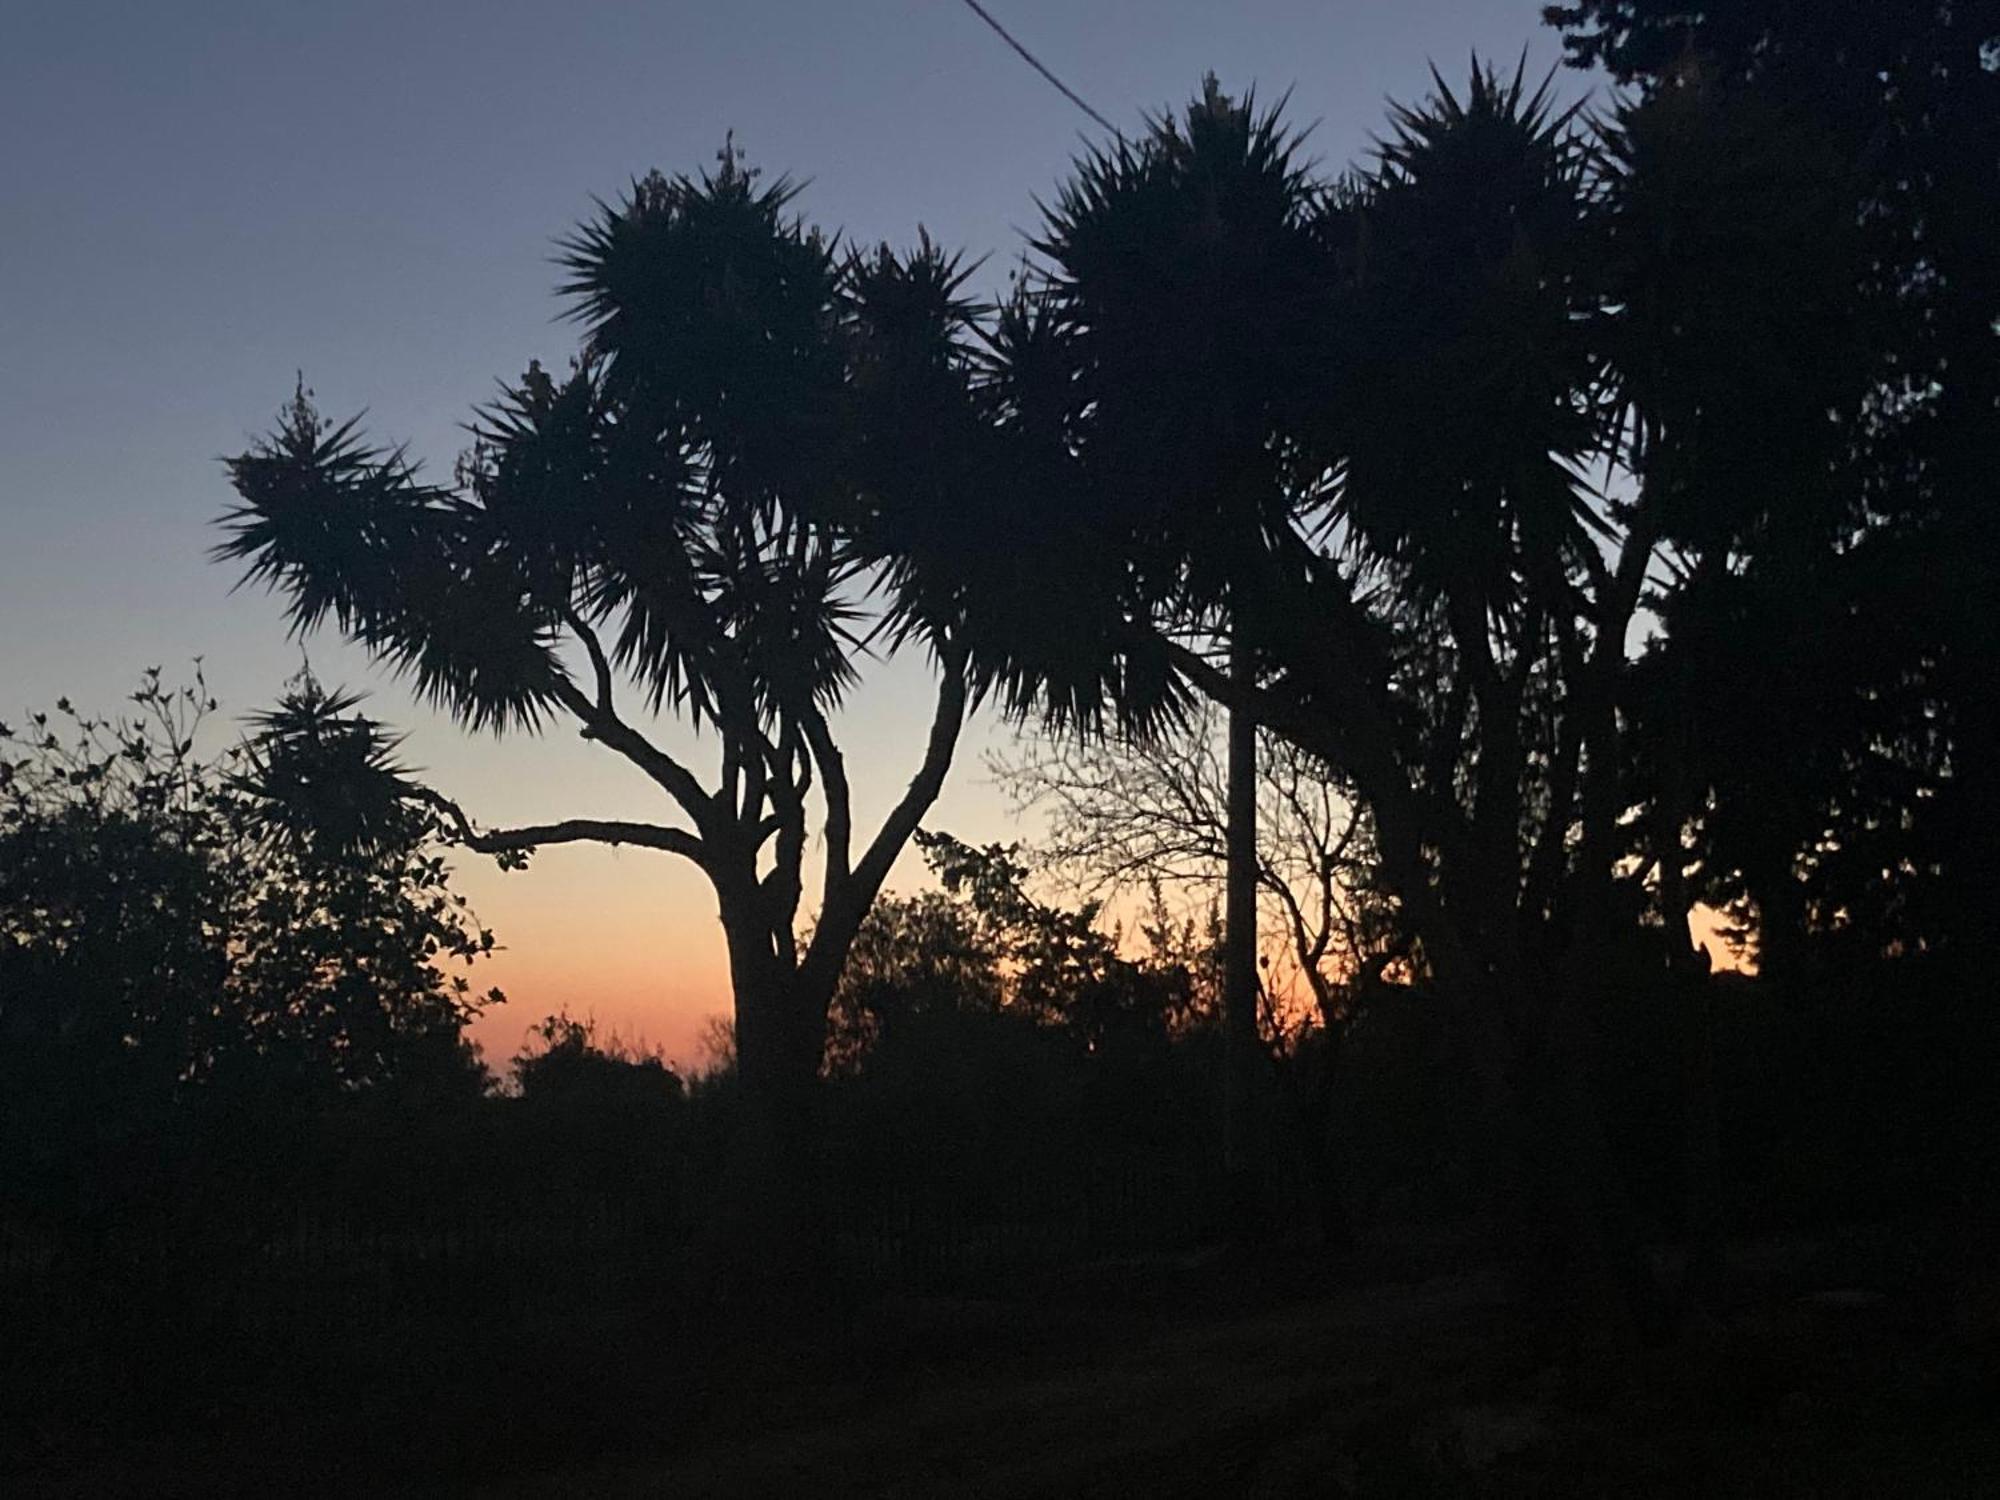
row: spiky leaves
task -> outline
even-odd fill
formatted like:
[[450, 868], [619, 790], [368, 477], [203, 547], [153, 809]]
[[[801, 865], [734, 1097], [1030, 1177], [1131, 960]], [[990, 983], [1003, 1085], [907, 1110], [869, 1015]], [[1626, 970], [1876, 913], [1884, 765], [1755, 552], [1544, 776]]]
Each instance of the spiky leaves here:
[[240, 503], [222, 518], [227, 538], [214, 549], [218, 559], [246, 562], [245, 578], [289, 593], [288, 617], [300, 635], [328, 622], [412, 678], [420, 694], [474, 728], [536, 727], [548, 707], [558, 667], [554, 649], [555, 611], [496, 545], [490, 513], [452, 492], [424, 483], [402, 451], [371, 448], [357, 433], [357, 419], [335, 426], [322, 419], [301, 385], [274, 434], [227, 464]]
[[1424, 599], [1452, 597], [1473, 620], [1507, 609], [1531, 569], [1560, 578], [1588, 547], [1589, 498], [1579, 474], [1599, 444], [1601, 423], [1589, 400], [1598, 372], [1588, 333], [1598, 302], [1589, 278], [1591, 225], [1585, 144], [1548, 93], [1476, 65], [1463, 99], [1440, 78], [1422, 107], [1397, 107], [1376, 167], [1345, 200], [1331, 204], [1321, 230], [1340, 257], [1339, 377], [1319, 435], [1339, 476], [1338, 506], [1366, 557], [1395, 567]]
[[[425, 484], [401, 453], [368, 447], [354, 424], [328, 425], [301, 389], [272, 436], [228, 465], [239, 498], [218, 556], [247, 563], [246, 577], [287, 591], [297, 631], [329, 623], [413, 676], [420, 691], [473, 727], [534, 729], [566, 687], [558, 641], [573, 635], [636, 680], [652, 706], [743, 729], [839, 700], [858, 646], [856, 568], [887, 550], [867, 535], [901, 517], [936, 508], [971, 467], [956, 456], [973, 426], [966, 357], [954, 340], [971, 312], [955, 295], [963, 275], [927, 241], [911, 256], [837, 257], [824, 237], [789, 215], [790, 184], [763, 187], [730, 151], [718, 172], [696, 178], [647, 177], [563, 242], [564, 291], [586, 330], [585, 349], [560, 378], [536, 364], [479, 413], [453, 488]], [[948, 612], [923, 612], [931, 637], [952, 627]], [[855, 418], [864, 404], [875, 424], [863, 436]]]
[[741, 506], [805, 508], [832, 479], [844, 373], [839, 340], [840, 278], [835, 248], [822, 234], [786, 212], [798, 189], [786, 178], [762, 188], [731, 149], [718, 172], [694, 178], [651, 175], [563, 242], [558, 262], [568, 275], [559, 290], [586, 331], [586, 346], [618, 408], [656, 435], [673, 435], [683, 452], [698, 458], [703, 481]]
[[[1124, 537], [1084, 504], [1069, 446], [1076, 413], [1063, 373], [1069, 356], [1046, 301], [1019, 293], [996, 312], [973, 347], [960, 334], [975, 311], [957, 295], [964, 273], [948, 258], [923, 251], [903, 262], [881, 253], [855, 263], [857, 356], [855, 385], [869, 516], [863, 533], [893, 602], [894, 631], [969, 645], [968, 676], [975, 695], [991, 695], [1012, 715], [1045, 712], [1060, 722], [1093, 724], [1113, 704], [1122, 713], [1161, 699], [1166, 672], [1140, 683], [1126, 638], [1133, 568], [1122, 552]], [[930, 329], [953, 330], [943, 359]]]
[[[1259, 112], [1253, 97], [1232, 101], [1211, 76], [1182, 118], [1160, 117], [1144, 140], [1087, 156], [1060, 192], [1035, 247], [1048, 264], [1047, 292], [1076, 357], [1079, 452], [1098, 503], [1134, 535], [1145, 587], [1165, 595], [1184, 589], [1192, 608], [1213, 607], [1228, 586], [1234, 563], [1214, 541], [1288, 523], [1294, 502], [1277, 433], [1319, 380], [1326, 281], [1307, 223], [1312, 196], [1296, 136], [1282, 125], [1280, 108]], [[1205, 530], [1212, 544], [1190, 549], [1187, 538]]]
[[308, 672], [291, 683], [276, 706], [252, 717], [240, 768], [229, 777], [258, 836], [290, 857], [327, 864], [405, 858], [432, 831], [433, 817], [414, 794], [406, 771], [396, 760], [397, 737], [378, 721], [358, 711], [360, 694], [327, 688]]
[[934, 592], [954, 591], [965, 601], [974, 672], [1012, 708], [1090, 730], [1108, 720], [1141, 732], [1180, 712], [1186, 698], [1156, 627], [1171, 620], [1198, 628], [1218, 609], [1248, 545], [1264, 527], [1282, 524], [1295, 502], [1276, 414], [1311, 388], [1316, 253], [1305, 226], [1308, 196], [1296, 138], [1269, 112], [1226, 98], [1212, 82], [1181, 119], [1160, 118], [1146, 135], [1084, 156], [1046, 216], [1031, 265], [989, 327], [977, 379], [996, 471], [1008, 477], [1005, 495], [936, 535], [911, 569]]

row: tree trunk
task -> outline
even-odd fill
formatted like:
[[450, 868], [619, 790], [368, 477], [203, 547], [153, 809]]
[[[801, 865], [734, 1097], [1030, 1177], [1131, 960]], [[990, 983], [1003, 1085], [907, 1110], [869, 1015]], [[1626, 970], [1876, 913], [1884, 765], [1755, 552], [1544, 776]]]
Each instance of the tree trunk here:
[[[1224, 1109], [1224, 1168], [1228, 1188], [1231, 1237], [1241, 1239], [1258, 1238], [1265, 1227], [1256, 1139], [1257, 1065], [1261, 1055], [1257, 1023], [1258, 995], [1256, 911], [1258, 878], [1256, 724], [1247, 712], [1233, 708], [1228, 713], [1227, 744], [1225, 915], [1223, 938]], [[1240, 685], [1249, 686], [1254, 676], [1248, 653], [1239, 647], [1232, 650], [1231, 675]]]
[[698, 1249], [697, 1276], [705, 1299], [732, 1304], [751, 1300], [780, 1310], [819, 1300], [828, 1288], [834, 1267], [825, 1259], [817, 1154], [817, 1089], [824, 1009], [815, 1010], [795, 975], [759, 949], [755, 936], [725, 921], [730, 940], [736, 1033], [739, 1110], [727, 1143], [715, 1204]]

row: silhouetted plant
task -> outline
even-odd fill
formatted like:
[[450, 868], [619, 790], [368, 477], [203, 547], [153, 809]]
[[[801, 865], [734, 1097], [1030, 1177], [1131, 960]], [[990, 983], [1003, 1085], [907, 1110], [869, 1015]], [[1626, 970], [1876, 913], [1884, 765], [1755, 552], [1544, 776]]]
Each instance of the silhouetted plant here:
[[522, 1097], [532, 1102], [583, 1103], [628, 1101], [652, 1105], [672, 1105], [685, 1097], [685, 1085], [658, 1050], [644, 1050], [613, 1036], [601, 1036], [595, 1021], [557, 1012], [532, 1027], [529, 1044], [511, 1061], [511, 1073]]
[[238, 744], [214, 752], [200, 745], [215, 704], [202, 681], [171, 689], [150, 671], [125, 718], [90, 717], [63, 700], [53, 721], [43, 713], [4, 742], [16, 753], [0, 774], [0, 890], [11, 978], [2, 1002], [10, 1035], [158, 1056], [162, 1083], [197, 1086], [245, 1056], [295, 1075], [300, 1086], [345, 1087], [382, 1083], [436, 1035], [455, 1040], [464, 1021], [498, 994], [475, 998], [466, 979], [439, 967], [447, 959], [470, 964], [494, 946], [450, 884], [431, 814], [398, 806], [385, 822], [365, 808], [319, 795], [326, 782], [349, 791], [367, 774], [393, 775], [392, 744], [354, 700], [302, 676]]
[[[1981, 747], [2000, 733], [1989, 609], [2000, 545], [1981, 495], [1994, 463], [2000, 356], [1992, 331], [2000, 306], [1984, 229], [2000, 197], [1992, 163], [2000, 146], [2000, 29], [1977, 7], [1925, 3], [1790, 5], [1761, 0], [1696, 10], [1649, 0], [1585, 0], [1545, 9], [1576, 63], [1601, 65], [1636, 91], [1617, 138], [1655, 216], [1653, 232], [1629, 245], [1672, 267], [1672, 299], [1635, 328], [1651, 341], [1656, 380], [1677, 382], [1677, 417], [1660, 457], [1704, 466], [1686, 502], [1713, 516], [1787, 497], [1725, 562], [1711, 545], [1679, 603], [1645, 689], [1666, 764], [1680, 768], [1671, 796], [1705, 812], [1691, 836], [1713, 899], [1734, 900], [1771, 974], [1797, 969], [1811, 947], [1827, 947], [1846, 962], [1980, 941], [2000, 865], [2000, 786]], [[1736, 346], [1750, 331], [1756, 357]]]
[[[1397, 110], [1371, 169], [1331, 182], [1295, 166], [1280, 123], [1220, 107], [1212, 84], [1181, 120], [1084, 159], [1056, 199], [1023, 293], [996, 323], [990, 385], [1030, 526], [1001, 546], [969, 525], [956, 554], [921, 535], [905, 551], [905, 607], [940, 594], [967, 598], [972, 664], [1062, 724], [1112, 714], [1144, 728], [1192, 688], [1241, 713], [1352, 781], [1418, 969], [1435, 977], [1513, 1170], [1548, 1203], [1592, 1204], [1572, 1240], [1615, 1245], [1628, 1272], [1638, 1265], [1592, 1101], [1591, 1031], [1639, 952], [1660, 972], [1695, 961], [1684, 919], [1695, 888], [1630, 859], [1641, 836], [1632, 644], [1646, 604], [1671, 616], [1700, 569], [1827, 535], [1851, 510], [1802, 478], [1840, 439], [1827, 403], [1857, 396], [1835, 312], [1859, 268], [1824, 143], [1812, 121], [1757, 120], [1704, 95], [1586, 120], [1522, 78], [1476, 66], [1467, 86]], [[1057, 640], [1024, 637], [1008, 623], [1023, 587], [1068, 624]], [[1256, 670], [1232, 674], [1213, 651], [1226, 605], [1231, 649], [1248, 651]], [[1731, 361], [1702, 356], [1713, 319], [1730, 323]], [[1754, 429], [1775, 411], [1785, 431], [1760, 443]], [[1670, 247], [1705, 249], [1698, 273]], [[1089, 579], [1074, 598], [1044, 580]]]
[[0, 1146], [8, 1210], [63, 1224], [90, 1271], [129, 1230], [151, 1247], [138, 1263], [163, 1276], [177, 1264], [147, 1237], [176, 1222], [175, 1253], [194, 1254], [205, 1229], [255, 1225], [254, 1205], [304, 1171], [317, 1115], [362, 1095], [430, 1109], [478, 1098], [489, 1080], [462, 1029], [498, 992], [475, 997], [463, 972], [494, 945], [453, 888], [427, 812], [364, 825], [319, 797], [320, 771], [339, 759], [380, 769], [391, 764], [391, 742], [346, 697], [302, 676], [235, 746], [204, 745], [216, 704], [201, 678], [175, 689], [149, 670], [124, 716], [96, 718], [62, 700], [54, 715], [34, 714], [22, 733], [0, 732]]
[[[1064, 736], [1024, 738], [1015, 754], [994, 758], [998, 779], [1020, 810], [1042, 812], [1048, 831], [1032, 850], [1034, 860], [1093, 899], [1150, 894], [1150, 929], [1195, 925], [1214, 907], [1224, 879], [1227, 815], [1221, 715], [1200, 703], [1182, 726], [1161, 735], [1082, 742]], [[1393, 912], [1383, 895], [1364, 815], [1329, 767], [1268, 732], [1260, 737], [1257, 816], [1261, 967], [1265, 973], [1267, 1038], [1339, 1017], [1346, 990], [1375, 956], [1398, 945]]]
[[[426, 483], [402, 452], [368, 448], [354, 425], [325, 423], [301, 390], [273, 436], [228, 466], [239, 499], [217, 552], [288, 595], [297, 631], [330, 625], [409, 677], [415, 690], [472, 729], [535, 733], [561, 717], [648, 776], [680, 821], [569, 819], [536, 827], [484, 830], [439, 793], [405, 784], [403, 798], [443, 810], [464, 846], [519, 862], [534, 847], [579, 840], [657, 849], [691, 860], [714, 885], [728, 946], [740, 1075], [764, 1152], [785, 1158], [745, 1172], [767, 1192], [803, 1174], [803, 1120], [824, 1045], [828, 1005], [850, 944], [895, 859], [942, 785], [968, 700], [962, 650], [948, 613], [907, 625], [939, 664], [936, 711], [914, 779], [871, 838], [856, 848], [847, 770], [829, 721], [856, 678], [869, 611], [861, 568], [883, 511], [962, 506], [991, 471], [977, 460], [962, 269], [926, 239], [906, 257], [887, 250], [839, 257], [826, 237], [790, 215], [791, 183], [762, 184], [728, 147], [717, 171], [696, 178], [648, 176], [563, 243], [564, 292], [587, 337], [563, 378], [535, 366], [476, 420], [476, 440], [450, 487]], [[617, 697], [623, 675], [643, 708], [715, 733], [721, 764], [708, 781], [649, 734]], [[809, 938], [799, 931], [813, 822], [825, 847]]]

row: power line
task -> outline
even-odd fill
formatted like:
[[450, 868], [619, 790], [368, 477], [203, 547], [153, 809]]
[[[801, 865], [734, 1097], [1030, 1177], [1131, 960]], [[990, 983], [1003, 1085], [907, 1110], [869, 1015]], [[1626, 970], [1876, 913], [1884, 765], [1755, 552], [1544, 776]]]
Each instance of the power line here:
[[964, 0], [965, 4], [1024, 60], [1067, 99], [1100, 126], [1122, 140], [1122, 132], [1061, 80], [1020, 42], [976, 0]]

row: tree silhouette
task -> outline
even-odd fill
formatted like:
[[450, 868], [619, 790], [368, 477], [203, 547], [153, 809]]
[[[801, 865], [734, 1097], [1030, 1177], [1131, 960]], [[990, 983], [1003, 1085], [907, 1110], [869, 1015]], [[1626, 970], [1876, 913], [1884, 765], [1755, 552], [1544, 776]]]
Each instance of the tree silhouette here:
[[[1990, 609], [2000, 548], [1982, 495], [1994, 463], [2000, 356], [1992, 331], [2000, 303], [1984, 229], [2000, 201], [2000, 74], [1992, 67], [2000, 32], [1983, 8], [1924, 3], [1795, 5], [1759, 0], [1697, 12], [1648, 0], [1590, 0], [1546, 10], [1574, 58], [1635, 86], [1652, 130], [1705, 131], [1710, 162], [1765, 162], [1765, 182], [1734, 167], [1684, 181], [1690, 191], [1736, 183], [1730, 205], [1708, 193], [1715, 224], [1740, 237], [1745, 223], [1768, 223], [1799, 195], [1757, 191], [1787, 178], [1769, 171], [1802, 149], [1820, 162], [1817, 195], [1835, 206], [1815, 219], [1848, 248], [1829, 284], [1826, 259], [1761, 248], [1792, 280], [1753, 320], [1767, 326], [1791, 308], [1796, 326], [1774, 345], [1788, 367], [1835, 373], [1819, 392], [1839, 420], [1833, 444], [1822, 413], [1794, 405], [1782, 422], [1740, 424], [1746, 435], [1788, 437], [1754, 474], [1766, 484], [1842, 497], [1844, 524], [1830, 536], [1798, 536], [1703, 583], [1717, 618], [1749, 628], [1703, 633], [1684, 611], [1674, 651], [1699, 660], [1656, 675], [1723, 687], [1720, 699], [1675, 710], [1702, 716], [1714, 764], [1693, 774], [1721, 799], [1703, 835], [1708, 877], [1745, 904], [1769, 973], [1798, 968], [1808, 941], [1858, 954], [1931, 951], [1981, 942], [2000, 864], [2000, 788], [1981, 749], [1997, 733]], [[1755, 659], [1774, 638], [1795, 642], [1804, 672], [1774, 685]], [[1700, 285], [1699, 246], [1677, 245], [1690, 286]]]
[[[232, 747], [205, 745], [216, 704], [201, 678], [175, 689], [148, 671], [123, 715], [95, 717], [67, 701], [0, 737], [0, 1214], [54, 1225], [70, 1268], [85, 1275], [168, 1279], [202, 1257], [203, 1232], [247, 1224], [277, 1184], [296, 1171], [315, 1120], [365, 1099], [429, 1108], [476, 1099], [490, 1080], [462, 1030], [499, 992], [475, 995], [464, 972], [494, 946], [451, 884], [431, 812], [419, 808], [361, 826], [309, 790], [331, 769], [344, 784], [393, 768], [392, 743], [348, 698], [304, 677]], [[158, 1280], [143, 1280], [133, 1295], [173, 1297]]]
[[[1228, 856], [1228, 784], [1221, 713], [1206, 703], [1194, 705], [1185, 724], [1161, 735], [1083, 743], [1067, 737], [1025, 739], [1016, 754], [993, 761], [999, 783], [1020, 809], [1042, 811], [1048, 830], [1033, 852], [1038, 863], [1073, 882], [1087, 896], [1098, 899], [1150, 889], [1173, 892], [1175, 907], [1206, 906], [1222, 888]], [[1259, 966], [1289, 991], [1277, 1000], [1306, 999], [1309, 1024], [1335, 1025], [1357, 974], [1403, 946], [1380, 890], [1366, 819], [1335, 774], [1289, 742], [1265, 732], [1259, 735], [1257, 877], [1262, 912]], [[1297, 1025], [1298, 1017], [1274, 1017], [1266, 993], [1266, 1024]]]
[[[369, 448], [353, 423], [329, 425], [300, 392], [274, 435], [228, 464], [238, 497], [216, 555], [248, 564], [247, 577], [285, 591], [297, 632], [328, 624], [387, 662], [468, 729], [535, 733], [559, 718], [647, 775], [678, 816], [658, 823], [576, 818], [536, 827], [484, 829], [443, 796], [406, 782], [387, 791], [439, 808], [466, 847], [516, 860], [539, 845], [582, 840], [658, 849], [694, 862], [714, 887], [728, 948], [740, 1076], [754, 1107], [744, 1177], [774, 1184], [801, 1176], [805, 1111], [823, 1051], [827, 1008], [853, 937], [894, 861], [943, 784], [966, 708], [968, 685], [950, 614], [936, 611], [894, 638], [919, 636], [939, 665], [936, 710], [914, 779], [871, 838], [857, 844], [848, 775], [829, 720], [858, 674], [871, 532], [879, 514], [961, 502], [977, 475], [969, 358], [957, 337], [971, 310], [957, 296], [963, 272], [926, 239], [915, 252], [846, 255], [790, 213], [791, 184], [760, 185], [728, 147], [713, 174], [643, 180], [564, 242], [565, 294], [586, 332], [583, 350], [560, 380], [537, 365], [480, 415], [452, 486], [428, 484], [402, 452]], [[646, 711], [672, 713], [717, 740], [720, 764], [708, 781], [642, 729], [618, 695], [621, 676]], [[810, 937], [799, 932], [814, 814], [823, 850]]]
[[[1017, 485], [1007, 539], [961, 536], [957, 553], [929, 560], [965, 580], [980, 666], [1007, 679], [1014, 707], [1037, 702], [1056, 726], [1094, 726], [1108, 711], [1130, 732], [1145, 734], [1179, 714], [1185, 694], [1158, 642], [1134, 636], [1129, 621], [1165, 612], [1245, 685], [1259, 674], [1258, 647], [1243, 628], [1244, 592], [1257, 588], [1253, 540], [1239, 522], [1252, 516], [1280, 526], [1293, 507], [1289, 452], [1276, 438], [1308, 388], [1313, 308], [1323, 292], [1306, 215], [1310, 199], [1296, 137], [1251, 98], [1231, 99], [1212, 76], [1183, 117], [1161, 116], [1145, 136], [1087, 155], [1053, 201], [1034, 247], [1040, 260], [993, 331], [993, 373]], [[1258, 1096], [1255, 727], [1246, 716], [1232, 727], [1229, 876], [1225, 888], [1226, 1146], [1239, 1179], [1251, 1178], [1245, 1124]], [[1052, 640], [1023, 632], [1014, 600], [1027, 579], [1054, 575], [1064, 582], [1033, 609], [1067, 624]], [[1078, 483], [1089, 485], [1089, 505], [1076, 505]]]
[[1168, 1038], [1201, 1018], [1204, 999], [1164, 926], [1151, 932], [1154, 963], [1122, 953], [1122, 932], [1101, 926], [1102, 904], [1090, 900], [1074, 908], [1044, 902], [1028, 890], [1032, 872], [1015, 846], [972, 846], [944, 833], [928, 832], [918, 835], [927, 860], [948, 895], [965, 906], [971, 919], [975, 953], [996, 955], [1006, 973], [998, 1003], [1014, 1014], [1068, 1031], [1094, 1049], [1122, 1037]]
[[0, 725], [0, 742], [18, 754], [0, 763], [0, 898], [9, 981], [0, 1016], [18, 1044], [76, 1042], [117, 1054], [123, 1037], [136, 1067], [154, 1058], [163, 1088], [197, 1087], [247, 1067], [277, 1074], [290, 1088], [311, 1093], [384, 1084], [440, 1039], [452, 1048], [462, 1025], [498, 992], [475, 998], [466, 979], [438, 968], [447, 959], [471, 965], [494, 946], [450, 884], [430, 811], [402, 808], [388, 821], [362, 822], [315, 788], [395, 775], [392, 740], [345, 695], [302, 676], [238, 744], [215, 754], [200, 743], [216, 705], [202, 680], [174, 689], [148, 672], [125, 717], [96, 718], [65, 701], [15, 735]]
[[[1606, 1256], [1644, 1294], [1592, 1092], [1597, 1018], [1629, 974], [1693, 961], [1683, 908], [1661, 919], [1654, 865], [1634, 869], [1634, 644], [1646, 616], [1702, 602], [1697, 576], [1748, 555], [1800, 559], [1853, 514], [1837, 491], [1796, 482], [1842, 438], [1828, 407], [1851, 408], [1838, 310], [1855, 261], [1831, 160], [1808, 122], [1757, 120], [1724, 96], [1695, 92], [1587, 122], [1523, 80], [1476, 66], [1468, 86], [1398, 111], [1369, 171], [1327, 183], [1294, 166], [1277, 121], [1218, 117], [1212, 89], [1178, 122], [1085, 160], [1054, 202], [1029, 286], [995, 326], [992, 379], [1030, 528], [908, 550], [907, 568], [964, 597], [973, 665], [1064, 722], [1109, 713], [1146, 725], [1191, 686], [1348, 776], [1369, 815], [1386, 882], [1470, 1059], [1532, 1224], [1557, 1227], [1552, 1252]], [[1065, 580], [1041, 596], [1070, 626], [1056, 642], [1017, 629], [1015, 603], [1032, 578]], [[1228, 130], [1238, 171], [1177, 176], [1210, 134]], [[1229, 636], [1258, 663], [1248, 683], [1212, 657], [1225, 607]]]
[[930, 1011], [989, 1012], [999, 1009], [1003, 996], [999, 953], [982, 933], [968, 905], [933, 890], [906, 897], [883, 897], [871, 910], [852, 946], [833, 1002], [825, 1068], [833, 1075], [857, 1073], [882, 1039]]

